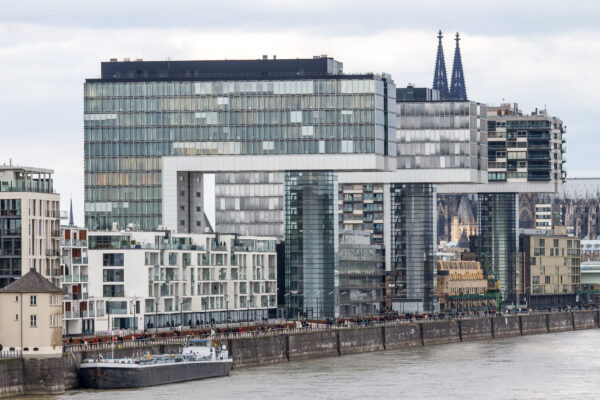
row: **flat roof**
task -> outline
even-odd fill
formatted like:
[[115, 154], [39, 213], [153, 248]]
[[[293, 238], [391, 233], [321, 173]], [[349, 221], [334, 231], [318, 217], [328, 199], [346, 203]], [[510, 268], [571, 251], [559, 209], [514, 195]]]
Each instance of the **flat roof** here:
[[54, 170], [52, 169], [39, 168], [33, 167], [9, 165], [0, 165], [0, 171], [22, 171], [39, 173], [43, 173], [54, 174]]
[[129, 60], [119, 61], [113, 60], [101, 63], [101, 77], [94, 79], [86, 79], [86, 83], [109, 82], [180, 81], [208, 81], [231, 80], [287, 80], [310, 79], [371, 79], [375, 77], [374, 73], [343, 75], [343, 63], [326, 56], [319, 56], [309, 59], [285, 59], [267, 58], [251, 60], [211, 60], [155, 61]]

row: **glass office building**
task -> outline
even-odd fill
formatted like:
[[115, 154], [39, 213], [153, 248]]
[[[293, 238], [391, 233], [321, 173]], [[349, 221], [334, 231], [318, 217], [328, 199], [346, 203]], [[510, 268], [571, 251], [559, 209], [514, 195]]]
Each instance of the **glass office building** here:
[[495, 277], [500, 280], [503, 302], [515, 302], [516, 298], [516, 291], [520, 283], [518, 263], [518, 194], [512, 193], [479, 193], [478, 198], [479, 253], [486, 257], [493, 267]]
[[[287, 155], [330, 155], [363, 154], [395, 157], [395, 86], [389, 77], [370, 74], [344, 76], [341, 63], [325, 56], [312, 59], [280, 60], [273, 59], [222, 61], [175, 61], [155, 62], [133, 61], [102, 63], [102, 78], [86, 80], [84, 92], [85, 164], [85, 203], [86, 226], [92, 229], [106, 229], [116, 222], [122, 227], [130, 223], [139, 224], [143, 230], [156, 229], [162, 222], [163, 156], [204, 157], [208, 156]], [[260, 221], [260, 214], [272, 208], [245, 200], [252, 194], [219, 192], [224, 202], [219, 202], [217, 231], [221, 225], [230, 228], [239, 225], [250, 234], [252, 221]], [[218, 186], [230, 177], [217, 177]], [[247, 164], [242, 170], [252, 170]], [[241, 211], [226, 216], [229, 211]]]
[[[398, 101], [398, 124], [397, 137], [398, 169], [454, 169], [482, 171], [487, 171], [487, 115], [486, 106], [470, 101]], [[460, 178], [453, 181], [460, 182]]]
[[337, 299], [338, 292], [338, 220], [337, 199], [338, 191], [335, 173], [331, 171], [290, 171], [285, 173], [285, 189], [284, 193], [285, 215], [285, 286], [286, 308], [288, 316], [305, 315], [309, 317], [330, 318], [339, 316]]
[[391, 192], [391, 214], [392, 220], [391, 245], [391, 254], [393, 285], [392, 296], [394, 309], [400, 312], [414, 312], [433, 311], [437, 310], [435, 257], [437, 249], [437, 238], [436, 229], [437, 225], [436, 194], [435, 186], [431, 184], [392, 184], [390, 188]]

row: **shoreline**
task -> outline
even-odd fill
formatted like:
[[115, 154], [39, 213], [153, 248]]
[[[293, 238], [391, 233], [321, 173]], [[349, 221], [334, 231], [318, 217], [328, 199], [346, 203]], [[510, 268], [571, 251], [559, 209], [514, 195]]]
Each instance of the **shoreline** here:
[[[222, 336], [216, 340], [226, 345], [233, 359], [233, 369], [278, 363], [388, 350], [396, 350], [405, 348], [539, 334], [599, 328], [600, 311], [592, 310], [473, 318], [408, 322], [404, 321], [383, 322], [367, 326], [341, 327], [336, 326], [282, 331], [265, 331], [258, 334], [231, 334], [227, 337]], [[78, 349], [56, 358], [39, 358], [29, 357], [0, 360], [0, 398], [34, 394], [61, 394], [68, 390], [79, 389], [78, 365], [84, 358], [92, 358], [99, 354], [109, 355], [113, 349], [105, 346]], [[130, 342], [114, 348], [115, 357], [131, 357], [146, 351], [157, 354], [176, 352], [186, 338], [173, 338], [157, 339], [149, 343]]]

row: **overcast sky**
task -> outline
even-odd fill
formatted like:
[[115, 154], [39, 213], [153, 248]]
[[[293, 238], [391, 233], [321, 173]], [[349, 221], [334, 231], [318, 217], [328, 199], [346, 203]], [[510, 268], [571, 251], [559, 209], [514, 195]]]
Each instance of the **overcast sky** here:
[[68, 0], [36, 1], [21, 0], [2, 3], [0, 12], [0, 161], [55, 169], [56, 189], [62, 194], [62, 208], [66, 209], [72, 193], [77, 223], [83, 224], [83, 81], [100, 75], [100, 61], [126, 57], [152, 60], [260, 58], [264, 53], [282, 58], [310, 57], [325, 54], [344, 62], [344, 72], [388, 72], [399, 86], [413, 83], [431, 87], [438, 29], [445, 33], [444, 43], [447, 69], [451, 73], [455, 32], [460, 31], [463, 63], [469, 99], [486, 103], [517, 102], [525, 112], [546, 106], [549, 113], [561, 117], [567, 126], [567, 169], [569, 177], [600, 176], [597, 104], [597, 95], [600, 90], [600, 1], [426, 1], [311, 1], [268, 1], [115, 0], [93, 1]]

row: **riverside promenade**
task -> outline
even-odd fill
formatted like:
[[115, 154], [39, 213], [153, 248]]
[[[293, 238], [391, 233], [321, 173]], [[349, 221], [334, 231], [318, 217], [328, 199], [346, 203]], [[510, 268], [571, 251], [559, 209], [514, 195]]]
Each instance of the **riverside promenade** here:
[[[234, 368], [360, 353], [449, 343], [453, 343], [575, 330], [599, 328], [600, 315], [598, 310], [495, 316], [483, 316], [449, 319], [398, 320], [363, 323], [352, 323], [342, 326], [313, 323], [306, 327], [294, 328], [287, 325], [282, 329], [263, 329], [252, 331], [213, 333], [212, 338], [220, 344], [227, 346], [234, 360]], [[163, 332], [164, 337], [106, 342], [65, 345], [63, 358], [23, 358], [18, 354], [0, 356], [0, 397], [24, 394], [59, 393], [79, 387], [77, 368], [83, 359], [104, 356], [127, 357], [140, 356], [148, 352], [156, 354], [177, 352], [189, 336], [184, 331], [178, 336]], [[190, 331], [195, 338], [205, 336]]]

